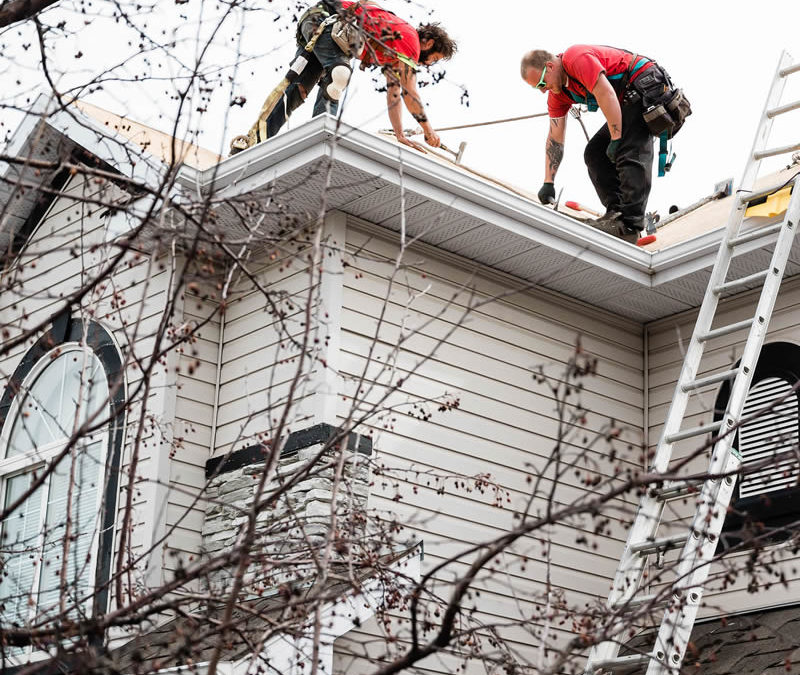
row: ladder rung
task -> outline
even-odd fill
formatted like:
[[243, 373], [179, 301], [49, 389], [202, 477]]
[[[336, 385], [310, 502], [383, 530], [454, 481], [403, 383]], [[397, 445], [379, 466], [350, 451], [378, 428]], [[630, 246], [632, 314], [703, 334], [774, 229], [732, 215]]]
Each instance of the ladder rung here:
[[696, 494], [700, 492], [703, 484], [702, 480], [697, 479], [691, 480], [671, 481], [658, 488], [653, 488], [651, 492], [653, 496], [664, 501], [675, 499], [686, 496], [690, 494]]
[[704, 386], [734, 379], [739, 372], [741, 368], [736, 368], [725, 371], [701, 378], [696, 379], [683, 385], [681, 387], [684, 392], [703, 387]]
[[780, 231], [783, 226], [783, 223], [778, 223], [773, 225], [755, 230], [731, 239], [728, 243], [728, 248], [733, 248], [738, 245], [762, 238]]
[[722, 427], [722, 420], [720, 420], [707, 425], [689, 428], [677, 432], [666, 437], [665, 441], [670, 444], [675, 442], [711, 432], [716, 432]]
[[800, 100], [794, 102], [768, 110], [766, 114], [768, 118], [772, 118], [781, 114], [800, 108]]
[[599, 660], [592, 664], [593, 673], [602, 672], [622, 672], [632, 670], [648, 663], [651, 657], [649, 654], [635, 654], [609, 659]]
[[765, 279], [771, 270], [764, 270], [741, 278], [729, 281], [714, 287], [713, 292], [718, 295], [729, 290], [735, 289]]
[[634, 596], [626, 601], [621, 599], [615, 602], [612, 609], [620, 609], [633, 610], [653, 602], [660, 597], [656, 594], [649, 594], [647, 595], [642, 595]]
[[724, 336], [742, 329], [749, 328], [755, 319], [748, 319], [746, 320], [711, 330], [704, 334], [698, 335], [698, 340], [705, 341]]
[[800, 150], [800, 143], [787, 146], [783, 146], [762, 151], [758, 151], [753, 154], [753, 158], [756, 160], [760, 160], [769, 157], [788, 153], [796, 150]]
[[631, 543], [630, 548], [632, 553], [638, 553], [644, 555], [648, 555], [662, 551], [666, 551], [683, 546], [688, 538], [688, 534], [685, 533], [662, 538]]
[[741, 194], [737, 193], [738, 198], [741, 203], [749, 203], [771, 195], [795, 183], [795, 176], [787, 180], [784, 180], [778, 183], [772, 184], [755, 192], [742, 191], [748, 194]]
[[786, 67], [779, 72], [780, 77], [785, 77], [793, 73], [800, 71], [800, 62], [799, 62], [791, 66]]

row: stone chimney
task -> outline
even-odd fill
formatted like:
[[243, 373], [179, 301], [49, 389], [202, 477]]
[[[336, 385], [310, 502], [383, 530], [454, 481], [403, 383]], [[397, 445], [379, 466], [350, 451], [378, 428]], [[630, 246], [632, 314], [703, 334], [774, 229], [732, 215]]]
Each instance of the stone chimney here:
[[[282, 447], [276, 473], [267, 485], [262, 501], [277, 493], [276, 499], [265, 503], [258, 516], [258, 526], [246, 583], [257, 591], [277, 587], [281, 582], [298, 580], [314, 571], [313, 557], [320, 552], [330, 536], [334, 535], [333, 550], [338, 559], [345, 559], [350, 551], [363, 543], [364, 515], [369, 489], [368, 459], [372, 452], [372, 438], [353, 433], [348, 434], [346, 443], [333, 443], [339, 430], [328, 424], [319, 424], [290, 435]], [[235, 547], [254, 500], [258, 480], [265, 467], [267, 448], [259, 444], [207, 461], [206, 476], [209, 481], [202, 536], [204, 553], [210, 557]], [[210, 587], [222, 592], [228, 585], [233, 567], [213, 573], [209, 581]], [[342, 452], [343, 479], [339, 484], [335, 505], [333, 499], [335, 468]], [[335, 513], [336, 531], [331, 533], [331, 524]]]

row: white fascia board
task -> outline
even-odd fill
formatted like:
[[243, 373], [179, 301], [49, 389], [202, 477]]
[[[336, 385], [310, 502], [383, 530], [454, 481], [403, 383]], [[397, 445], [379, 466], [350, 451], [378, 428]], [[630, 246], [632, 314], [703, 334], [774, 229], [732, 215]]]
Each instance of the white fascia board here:
[[[491, 225], [513, 233], [535, 243], [604, 268], [645, 285], [650, 285], [649, 265], [651, 254], [637, 248], [629, 252], [620, 250], [622, 243], [617, 239], [577, 222], [562, 214], [467, 176], [473, 185], [464, 185], [454, 180], [452, 175], [438, 176], [427, 170], [415, 171], [406, 162], [401, 179], [395, 167], [380, 174], [381, 164], [374, 163], [369, 157], [351, 152], [349, 148], [338, 147], [336, 151], [336, 158], [398, 186], [402, 184], [407, 189], [426, 198], [439, 202]], [[464, 175], [445, 166], [444, 169], [460, 180]], [[483, 193], [471, 192], [470, 187], [481, 188]]]
[[[72, 106], [67, 110], [61, 110], [47, 117], [46, 123], [60, 133], [107, 163], [125, 176], [143, 184], [158, 185], [165, 172], [166, 166], [154, 156], [148, 156], [147, 152], [126, 138], [81, 112], [77, 107]], [[131, 157], [137, 158], [141, 161], [131, 161]]]
[[[569, 256], [576, 257], [647, 286], [651, 284], [651, 253], [631, 246], [557, 212], [447, 165], [431, 161], [418, 151], [393, 144], [376, 136], [337, 122], [334, 118], [324, 115], [312, 119], [309, 123], [237, 155], [203, 172], [195, 172], [187, 167], [181, 170], [179, 180], [184, 186], [204, 190], [214, 188], [218, 197], [244, 194], [323, 156], [328, 156], [394, 184], [400, 184], [417, 193]], [[402, 179], [398, 169], [402, 163]]]
[[657, 252], [653, 254], [651, 267], [652, 271], [652, 286], [656, 287], [663, 284], [713, 266], [718, 254], [724, 227], [721, 227]]
[[[226, 194], [236, 195], [244, 194], [243, 186], [258, 183], [255, 187], [259, 187], [276, 177], [284, 175], [296, 167], [330, 153], [324, 143], [333, 135], [326, 122], [334, 118], [324, 115], [312, 119], [310, 122], [275, 138], [266, 143], [261, 143], [247, 150], [225, 159], [218, 164], [202, 171], [185, 165], [179, 170], [177, 180], [182, 186], [207, 192], [213, 189], [217, 194], [224, 190]], [[293, 160], [294, 156], [305, 157], [299, 162]], [[228, 193], [229, 188], [235, 188], [234, 192]]]
[[[10, 137], [8, 142], [3, 150], [2, 154], [13, 157], [19, 157], [29, 139], [34, 133], [37, 126], [41, 121], [46, 107], [46, 97], [40, 94], [34, 101], [30, 109], [25, 115]], [[7, 170], [10, 165], [6, 162], [0, 162], [0, 171]]]
[[[652, 286], [656, 287], [673, 280], [690, 275], [699, 271], [712, 268], [717, 259], [726, 224], [721, 224], [720, 227], [655, 253], [652, 260], [653, 276]], [[735, 257], [743, 255], [764, 247], [766, 243], [762, 240], [755, 239], [747, 243], [738, 245], [735, 251]], [[771, 220], [762, 220], [756, 227], [767, 227], [782, 221], [784, 214], [780, 214]], [[745, 221], [740, 231], [745, 232], [749, 231]]]

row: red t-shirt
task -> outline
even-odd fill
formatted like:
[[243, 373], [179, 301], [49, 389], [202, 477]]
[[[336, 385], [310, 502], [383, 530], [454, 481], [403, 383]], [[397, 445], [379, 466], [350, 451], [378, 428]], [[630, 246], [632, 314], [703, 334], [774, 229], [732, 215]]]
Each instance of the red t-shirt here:
[[[570, 47], [560, 56], [568, 78], [565, 89], [573, 92], [582, 98], [590, 96], [600, 74], [604, 72], [607, 77], [623, 73], [629, 68], [633, 54], [624, 50], [604, 46], [586, 45], [575, 45]], [[551, 91], [548, 94], [548, 110], [550, 118], [560, 118], [567, 114], [570, 108], [575, 102], [565, 90], [558, 94]], [[653, 65], [653, 61], [646, 61], [631, 78], [630, 82]]]
[[[363, 17], [363, 27], [365, 32], [373, 38], [365, 46], [359, 58], [365, 66], [385, 65], [401, 60], [413, 66], [417, 65], [420, 54], [420, 44], [417, 30], [391, 12], [371, 4], [359, 4], [353, 10], [357, 16]], [[346, 0], [342, 0], [342, 9], [346, 10], [356, 3]]]

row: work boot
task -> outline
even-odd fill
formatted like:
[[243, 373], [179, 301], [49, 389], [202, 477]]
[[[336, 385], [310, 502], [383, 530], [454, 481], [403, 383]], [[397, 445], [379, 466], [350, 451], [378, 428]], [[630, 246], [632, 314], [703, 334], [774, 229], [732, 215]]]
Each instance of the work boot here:
[[588, 224], [595, 228], [624, 240], [629, 243], [636, 244], [639, 237], [639, 229], [627, 227], [622, 218], [622, 214], [616, 211], [607, 211], [605, 215], [593, 221], [589, 221]]

